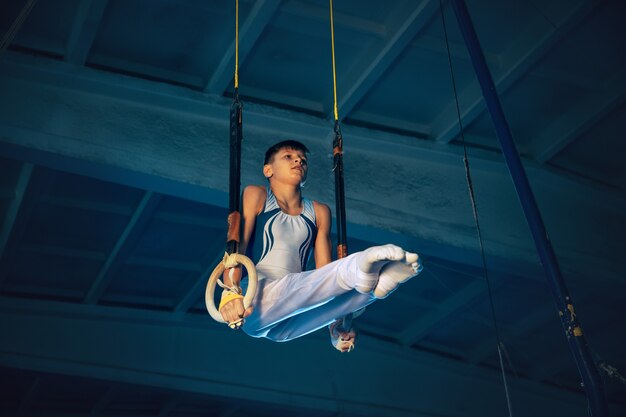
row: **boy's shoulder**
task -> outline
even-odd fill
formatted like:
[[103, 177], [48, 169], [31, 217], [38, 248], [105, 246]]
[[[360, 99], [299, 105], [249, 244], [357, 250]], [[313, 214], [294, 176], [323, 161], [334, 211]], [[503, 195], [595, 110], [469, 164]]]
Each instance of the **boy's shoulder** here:
[[244, 193], [250, 195], [250, 196], [259, 195], [266, 195], [267, 191], [266, 192], [266, 187], [259, 185], [247, 185], [244, 189]]
[[315, 207], [324, 210], [330, 210], [329, 206], [327, 204], [319, 202], [320, 201], [315, 200], [311, 200], [314, 206]]
[[317, 218], [321, 216], [325, 217], [330, 217], [330, 210], [329, 206], [323, 203], [321, 203], [315, 200], [312, 200], [313, 204], [313, 207]]
[[249, 185], [244, 188], [243, 195], [243, 204], [244, 212], [253, 213], [257, 215], [262, 211], [265, 201], [267, 197], [267, 191], [265, 187], [257, 185]]

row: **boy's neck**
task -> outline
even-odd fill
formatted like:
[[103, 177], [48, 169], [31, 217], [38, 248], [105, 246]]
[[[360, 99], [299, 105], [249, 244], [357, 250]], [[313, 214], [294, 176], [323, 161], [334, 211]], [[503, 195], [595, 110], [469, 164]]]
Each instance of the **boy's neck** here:
[[300, 186], [294, 186], [287, 184], [283, 184], [270, 181], [269, 185], [272, 192], [276, 198], [279, 205], [283, 211], [298, 210], [301, 208], [301, 190]]

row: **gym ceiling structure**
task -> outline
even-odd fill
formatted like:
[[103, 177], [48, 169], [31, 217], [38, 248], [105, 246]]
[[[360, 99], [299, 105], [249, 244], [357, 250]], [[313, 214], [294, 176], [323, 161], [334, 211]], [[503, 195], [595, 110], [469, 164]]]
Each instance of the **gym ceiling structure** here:
[[[337, 91], [344, 146], [348, 247], [350, 253], [380, 243], [395, 243], [421, 254], [425, 270], [354, 321], [361, 332], [355, 351], [345, 355], [334, 350], [324, 329], [286, 344], [254, 339], [211, 320], [204, 305], [205, 281], [224, 253], [228, 199], [229, 111], [232, 99], [235, 52], [235, 0], [4, 0], [0, 6], [0, 270], [0, 416], [103, 417], [254, 417], [277, 416], [487, 417], [508, 415], [507, 392], [514, 416], [588, 416], [588, 400], [545, 273], [507, 166], [451, 1], [335, 0], [334, 9]], [[626, 3], [620, 0], [465, 0], [501, 104], [578, 317], [595, 368], [599, 371], [610, 416], [626, 416], [626, 140]], [[239, 91], [244, 106], [242, 184], [264, 184], [261, 168], [265, 148], [282, 139], [298, 139], [311, 149], [309, 178], [303, 194], [334, 207], [332, 160], [333, 98], [328, 1], [320, 0], [240, 0]], [[463, 162], [465, 141], [482, 235], [479, 242]]]

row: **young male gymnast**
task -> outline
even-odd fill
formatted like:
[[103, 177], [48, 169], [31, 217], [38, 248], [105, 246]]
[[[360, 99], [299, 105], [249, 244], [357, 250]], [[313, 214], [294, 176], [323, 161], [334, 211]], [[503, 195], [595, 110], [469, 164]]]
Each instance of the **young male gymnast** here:
[[[242, 201], [242, 214], [243, 222], [240, 251], [247, 254], [255, 264], [259, 279], [257, 293], [251, 307], [245, 311], [240, 287], [241, 267], [229, 269], [224, 273], [222, 299], [219, 310], [224, 320], [233, 328], [241, 327], [249, 336], [266, 338], [276, 341], [288, 341], [329, 325], [332, 345], [342, 352], [353, 350], [356, 334], [353, 329], [339, 331], [341, 318], [348, 314], [360, 311], [375, 300], [385, 298], [402, 283], [420, 272], [421, 266], [418, 255], [393, 245], [376, 246], [332, 262], [330, 237], [331, 213], [327, 205], [302, 197], [301, 186], [306, 179], [308, 169], [307, 158], [308, 149], [300, 142], [289, 140], [275, 144], [266, 151], [263, 173], [269, 182], [267, 187], [251, 185], [244, 189]], [[313, 250], [316, 270], [304, 271], [311, 250]]]

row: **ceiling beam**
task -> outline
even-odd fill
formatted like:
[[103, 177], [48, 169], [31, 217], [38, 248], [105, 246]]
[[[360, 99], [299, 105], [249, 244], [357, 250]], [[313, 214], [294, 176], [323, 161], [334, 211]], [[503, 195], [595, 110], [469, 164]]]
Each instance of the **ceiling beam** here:
[[164, 269], [167, 269], [183, 271], [188, 271], [193, 273], [197, 273], [201, 271], [201, 266], [198, 262], [182, 261], [171, 259], [137, 256], [131, 256], [125, 259], [125, 265], [131, 265]]
[[[240, 68], [254, 46], [270, 22], [281, 2], [280, 0], [256, 0], [244, 23], [240, 26], [239, 41], [239, 66]], [[227, 88], [234, 76], [235, 60], [235, 40], [229, 46], [213, 73], [210, 79], [204, 88], [205, 92], [222, 95]]]
[[0, 259], [2, 259], [8, 241], [12, 231], [24, 197], [24, 195], [30, 181], [31, 175], [33, 168], [33, 164], [29, 163], [23, 163], [20, 169], [17, 181], [14, 188], [14, 198], [9, 202], [3, 222], [0, 234]]
[[[164, 84], [83, 68], [79, 71], [66, 63], [8, 52], [0, 67], [2, 88], [15, 100], [27, 101], [38, 110], [21, 113], [12, 106], [2, 106], [0, 125], [0, 152], [5, 156], [143, 189], [148, 189], [222, 207], [227, 207], [227, 196], [223, 173], [227, 172], [227, 163], [223, 156], [229, 151], [223, 139], [228, 133], [226, 115], [231, 100]], [[463, 204], [431, 208], [430, 200], [440, 201], [440, 188], [426, 195], [424, 185], [444, 184], [448, 201], [467, 201], [464, 186], [451, 189], [448, 179], [455, 175], [463, 179], [461, 148], [346, 124], [343, 129], [344, 136], [349, 137], [353, 152], [346, 153], [346, 162], [355, 161], [348, 173], [359, 183], [359, 178], [369, 178], [371, 164], [383, 166], [391, 161], [404, 175], [400, 195], [408, 204], [391, 204], [378, 196], [400, 188], [391, 171], [380, 171], [371, 191], [376, 195], [364, 195], [362, 190], [347, 193], [349, 215], [355, 231], [359, 223], [381, 231], [397, 230], [398, 224], [389, 213], [421, 220], [405, 224], [402, 234], [420, 238], [419, 248], [434, 244], [436, 233], [439, 249], [457, 256], [465, 248], [474, 247], [475, 239], [471, 217], [466, 215]], [[245, 115], [247, 135], [254, 135], [254, 141], [244, 141], [244, 154], [259, 155], [278, 138], [299, 137], [314, 151], [311, 162], [323, 171], [328, 162], [327, 137], [332, 129], [327, 120], [301, 113], [248, 102]], [[580, 214], [589, 209], [626, 213], [626, 198], [605, 187], [527, 160], [526, 164], [529, 180], [542, 185], [538, 196], [551, 203], [554, 199], [552, 189], [572, 197], [547, 206], [552, 209], [566, 204]], [[472, 148], [472, 172], [500, 187], [510, 186], [504, 163], [499, 154]], [[520, 242], [491, 244], [494, 254], [508, 261], [500, 264], [510, 272], [512, 255], [521, 261], [535, 254], [532, 248], [522, 254], [519, 249], [527, 243]], [[332, 197], [323, 176], [307, 184], [307, 194], [319, 201], [331, 201]], [[618, 282], [615, 265], [596, 265], [593, 270], [603, 269], [602, 278]], [[243, 182], [263, 181], [260, 172], [243, 172]], [[62, 115], [65, 123], [48, 126], [45, 120], [59, 120], [53, 116], [61, 109], [69, 113]], [[45, 98], [51, 90], [58, 101], [54, 106]], [[76, 136], [86, 126], [90, 127], [89, 134]], [[475, 264], [474, 257], [467, 251], [468, 264]], [[501, 198], [483, 204], [503, 204]], [[450, 216], [440, 217], [441, 208], [446, 209]], [[588, 199], [579, 202], [578, 195], [588, 195]], [[518, 203], [511, 193], [510, 206]], [[42, 124], [42, 129], [23, 127]], [[370, 164], [358, 163], [366, 157]]]
[[[69, 258], [76, 258], [97, 261], [105, 261], [108, 259], [107, 254], [103, 252], [87, 250], [78, 248], [71, 248], [49, 245], [39, 245], [30, 244], [20, 246], [20, 251]], [[198, 273], [201, 269], [201, 264], [194, 262], [185, 262], [172, 259], [130, 256], [125, 260], [125, 264], [130, 265], [163, 268], [176, 270], [187, 271]]]
[[97, 261], [102, 261], [106, 260], [106, 253], [98, 251], [89, 250], [78, 248], [71, 248], [49, 245], [26, 244], [20, 246], [20, 251], [30, 252], [30, 253], [56, 256], [70, 258], [76, 258]]
[[129, 205], [114, 203], [99, 201], [90, 201], [76, 198], [72, 198], [51, 196], [45, 200], [45, 203], [65, 208], [74, 208], [82, 210], [93, 211], [124, 216], [131, 216], [133, 213], [133, 208]]
[[[34, 214], [41, 196], [49, 192], [56, 179], [56, 172], [37, 168], [34, 163], [32, 166], [24, 165], [20, 171], [26, 175], [18, 177], [18, 183], [23, 182], [24, 190], [21, 194], [19, 208], [15, 207], [16, 211], [15, 217], [8, 211], [7, 216], [13, 220], [6, 224], [11, 228], [11, 232], [4, 247], [0, 264], [0, 288], [5, 287], [9, 278], [11, 278], [12, 271], [10, 267], [12, 261], [18, 254], [22, 243], [23, 237], [27, 230], [28, 225]], [[8, 205], [12, 205], [16, 201], [18, 197], [16, 192], [16, 199]]]
[[[406, 3], [413, 8], [400, 7], [393, 11], [393, 16], [387, 21], [385, 26], [396, 30], [381, 46], [378, 42], [364, 53], [357, 68], [349, 75], [342, 77], [342, 80], [351, 80], [347, 88], [342, 87], [342, 90], [347, 92], [339, 96], [338, 104], [340, 121], [348, 116], [361, 100], [365, 96], [400, 55], [410, 44], [417, 35], [425, 26], [439, 8], [436, 0], [423, 0], [415, 6], [412, 2]], [[335, 120], [332, 112], [327, 117], [331, 120]]]
[[[167, 112], [177, 116], [189, 118], [186, 123], [198, 120], [212, 123], [211, 128], [216, 129], [219, 123], [227, 134], [228, 119], [224, 117], [230, 107], [229, 100], [191, 91], [173, 86], [86, 69], [79, 74], [65, 64], [50, 60], [31, 57], [15, 53], [7, 53], [0, 69], [0, 80], [26, 80], [37, 83], [38, 91], [49, 87], [70, 95], [74, 90], [91, 96], [112, 99], [116, 104], [140, 105], [142, 109]], [[349, 133], [354, 149], [361, 149], [414, 162], [416, 154], [425, 161], [452, 166], [458, 165], [463, 153], [461, 148], [435, 144], [400, 135], [347, 125], [343, 129]], [[264, 133], [275, 135], [287, 133], [290, 137], [296, 135], [311, 143], [322, 143], [332, 130], [327, 120], [291, 111], [278, 109], [248, 102], [245, 113], [247, 132]], [[43, 134], [35, 130], [0, 123], [0, 140], [7, 141], [16, 135], [22, 144], [35, 141], [60, 141], [64, 136], [57, 134]], [[474, 171], [503, 172], [504, 163], [497, 153], [476, 149], [471, 151]], [[203, 187], [218, 188], [208, 183]], [[132, 176], [132, 172], [124, 172], [124, 176]], [[21, 89], [14, 94], [26, 94]], [[68, 100], [76, 101], [75, 97], [68, 96]], [[93, 172], [98, 166], [91, 163]], [[113, 178], [117, 182], [124, 183], [118, 178]], [[28, 135], [34, 139], [26, 141]], [[156, 115], [151, 115], [151, 122]], [[131, 149], [123, 149], [128, 153]]]
[[[379, 38], [384, 38], [387, 32], [387, 28], [384, 24], [377, 22], [370, 18], [358, 16], [350, 11], [344, 12], [340, 10], [334, 10], [333, 13], [335, 23], [335, 27], [339, 27], [358, 32], [363, 33]], [[310, 2], [306, 3], [285, 2], [281, 9], [281, 13], [287, 14], [292, 16], [310, 21], [320, 22], [328, 28], [329, 18], [329, 9], [327, 4]], [[320, 36], [320, 31], [312, 32], [311, 30], [303, 31], [302, 28], [289, 26], [289, 30], [310, 35]], [[293, 19], [287, 19], [287, 25]]]
[[224, 212], [224, 218], [219, 218], [215, 215], [210, 217], [176, 213], [164, 211], [160, 211], [154, 214], [154, 219], [170, 223], [216, 229], [221, 230], [227, 229], [226, 212]]
[[[401, 341], [399, 339], [398, 333], [391, 330], [383, 326], [369, 323], [366, 318], [359, 319], [358, 323], [355, 323], [355, 327], [359, 336], [364, 335], [371, 337], [379, 338], [396, 344], [400, 347], [406, 349], [411, 349], [407, 346], [403, 346]], [[419, 348], [428, 348], [432, 352], [437, 352], [452, 357], [462, 358], [464, 355], [462, 350], [453, 346], [426, 342], [420, 344]], [[394, 294], [394, 299], [398, 297], [401, 294]]]
[[[522, 319], [511, 325], [501, 328], [501, 339], [505, 339], [514, 340], [522, 337], [527, 334], [531, 333], [537, 327], [549, 319], [550, 314], [556, 316], [556, 311], [555, 306], [545, 304], [524, 315]], [[482, 362], [497, 353], [497, 347], [494, 340], [490, 339], [485, 339], [476, 345], [466, 356], [469, 363], [476, 365]]]
[[[71, 198], [51, 196], [45, 199], [45, 203], [48, 204], [66, 208], [76, 208], [82, 210], [93, 211], [131, 217], [136, 210], [130, 205], [100, 201], [92, 201], [75, 198]], [[224, 220], [219, 220], [212, 216], [211, 217], [194, 215], [182, 214], [164, 211], [160, 211], [154, 214], [154, 219], [170, 223], [212, 228], [219, 229], [223, 229], [226, 224]], [[6, 191], [6, 194], [16, 195], [13, 191]]]
[[134, 77], [160, 82], [164, 82], [176, 85], [181, 85], [186, 87], [199, 88], [204, 84], [202, 78], [196, 75], [192, 75], [179, 71], [166, 69], [152, 65], [144, 64], [98, 53], [91, 53], [89, 62], [90, 66], [100, 67], [112, 72], [127, 74]]
[[[326, 413], [344, 412], [366, 416], [458, 416], [457, 401], [463, 403], [467, 414], [477, 415], [484, 411], [484, 402], [471, 400], [484, 397], [502, 389], [497, 370], [469, 368], [461, 362], [366, 337], [360, 340], [360, 354], [350, 357], [351, 384], [335, 383], [344, 380], [346, 359], [331, 348], [325, 334], [315, 334], [284, 344], [264, 342], [215, 324], [208, 315], [180, 317], [170, 312], [33, 300], [24, 304], [23, 300], [0, 297], [0, 332], [6, 337], [0, 338], [0, 366], [77, 376], [170, 389], [243, 401], [258, 401], [264, 404], [290, 405]], [[526, 414], [536, 415], [533, 404], [540, 404], [542, 410], [576, 413], [581, 396], [553, 387], [520, 379], [515, 381], [516, 392]], [[397, 380], [392, 396], [371, 381], [372, 375], [385, 380]], [[111, 349], [110, 336], [115, 335], [117, 349]], [[455, 402], [442, 392], [455, 392]], [[316, 361], [302, 361], [301, 357], [315, 357]], [[268, 381], [268, 372], [275, 376]], [[238, 360], [224, 361], [228, 357]]]
[[210, 262], [203, 262], [204, 268], [203, 272], [200, 274], [190, 274], [188, 281], [192, 283], [186, 291], [174, 303], [173, 312], [180, 314], [185, 313], [196, 303], [201, 296], [211, 274], [217, 265], [222, 262], [224, 255], [225, 254], [220, 251], [217, 256], [209, 256]]
[[591, 91], [604, 89], [606, 83], [604, 79], [598, 79], [590, 75], [579, 74], [571, 72], [569, 67], [552, 67], [540, 66], [532, 69], [531, 73], [534, 78], [539, 78], [544, 79], [549, 83], [557, 82], [571, 85], [580, 89]]
[[[460, 59], [468, 62], [470, 59], [466, 46], [461, 38], [457, 41], [449, 40], [447, 45], [446, 42], [445, 37], [432, 35], [427, 33], [427, 32], [414, 39], [410, 46], [411, 47], [417, 48], [429, 51], [435, 52], [441, 55], [447, 56], [449, 48], [451, 57], [454, 59]], [[500, 56], [496, 54], [490, 53], [483, 51], [488, 64], [498, 65], [500, 61]]]
[[15, 37], [20, 30], [23, 24], [27, 19], [33, 7], [37, 1], [35, 0], [27, 0], [24, 4], [20, 10], [19, 14], [14, 18], [8, 31], [5, 33], [3, 27], [2, 40], [0, 44], [0, 59], [2, 56], [6, 50], [13, 42]]
[[353, 119], [349, 121], [352, 124], [359, 125], [359, 124], [383, 130], [386, 129], [393, 132], [416, 137], [423, 139], [427, 139], [430, 133], [430, 126], [425, 124], [398, 118], [365, 111], [359, 111], [359, 120]]
[[133, 244], [139, 231], [145, 227], [147, 223], [152, 217], [161, 199], [161, 195], [147, 191], [143, 197], [121, 235], [99, 271], [97, 276], [85, 296], [83, 302], [87, 304], [95, 304], [105, 291], [117, 271], [121, 265], [123, 256], [129, 251], [129, 247]]
[[288, 108], [297, 109], [301, 111], [306, 111], [310, 113], [317, 113], [322, 114], [324, 110], [323, 108], [323, 104], [317, 101], [311, 100], [304, 97], [283, 92], [261, 88], [251, 85], [245, 85], [245, 94], [242, 94], [243, 101], [246, 102], [248, 97], [252, 100], [255, 99], [260, 102], [273, 104], [283, 108]]
[[[435, 281], [439, 283], [443, 287], [451, 294], [455, 293], [438, 274], [433, 271], [439, 268], [445, 271], [451, 272], [456, 276], [466, 276], [474, 280], [485, 280], [486, 278], [484, 271], [478, 271], [476, 267], [469, 265], [460, 265], [456, 263], [448, 265], [445, 262], [429, 259], [427, 263], [428, 266], [427, 273], [433, 277]], [[493, 326], [492, 321], [482, 315], [473, 308], [469, 308], [463, 315], [464, 320], [489, 328]], [[516, 280], [520, 280], [525, 279], [519, 276], [513, 276], [500, 271], [496, 272], [496, 268], [490, 270], [492, 274], [496, 274], [502, 278], [506, 277], [507, 279]]]
[[71, 289], [54, 287], [19, 283], [6, 283], [2, 288], [2, 293], [6, 295], [16, 295], [18, 296], [22, 295], [28, 297], [39, 297], [47, 299], [72, 300], [81, 300], [85, 293], [80, 289]]
[[452, 316], [468, 308], [469, 304], [478, 297], [484, 294], [486, 287], [485, 281], [476, 281], [468, 285], [449, 297], [433, 311], [409, 323], [407, 327], [401, 334], [399, 338], [403, 346], [411, 346], [417, 343], [436, 327], [446, 321], [449, 321]]
[[86, 61], [100, 26], [108, 0], [81, 0], [76, 11], [73, 24], [66, 46], [65, 60], [70, 63], [82, 66]]
[[172, 298], [169, 294], [162, 296], [156, 296], [125, 293], [104, 293], [100, 299], [104, 303], [121, 306], [130, 306], [163, 309], [171, 309], [172, 305]]
[[[537, 16], [533, 22], [527, 25], [528, 29], [511, 42], [507, 49], [501, 56], [501, 66], [490, 69], [499, 95], [502, 96], [526, 74], [572, 30], [576, 27], [598, 6], [598, 2], [582, 1], [580, 4], [569, 10], [564, 10], [560, 21], [556, 22], [556, 28], [541, 15]], [[461, 107], [461, 118], [463, 126], [467, 127], [482, 114], [485, 108], [483, 97], [476, 82], [472, 82], [460, 92], [458, 99], [459, 103], [470, 103]], [[450, 143], [459, 133], [459, 122], [457, 117], [455, 99], [440, 114], [433, 123], [433, 133], [435, 141], [439, 143]]]
[[463, 275], [475, 280], [477, 279], [479, 280], [484, 279], [484, 269], [481, 267], [470, 268], [466, 265], [460, 264], [449, 260], [447, 261], [434, 258], [429, 258], [428, 263], [429, 267], [433, 266], [452, 273], [456, 275]]
[[541, 134], [532, 140], [528, 150], [532, 158], [539, 163], [547, 163], [600, 121], [612, 111], [626, 100], [626, 80], [623, 75], [626, 69], [616, 71], [617, 75], [606, 83], [600, 91], [595, 91], [582, 98], [572, 107], [546, 128], [542, 130]]

